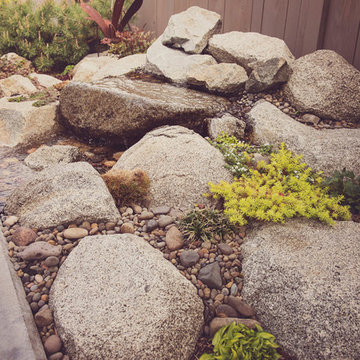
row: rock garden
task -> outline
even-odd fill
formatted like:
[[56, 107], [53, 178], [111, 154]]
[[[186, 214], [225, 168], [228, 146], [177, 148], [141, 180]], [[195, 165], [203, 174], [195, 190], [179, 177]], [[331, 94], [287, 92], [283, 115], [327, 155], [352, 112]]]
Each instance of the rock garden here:
[[[163, 34], [142, 54], [133, 54], [120, 58], [106, 53], [85, 56], [72, 70], [65, 81], [34, 71], [31, 62], [14, 53], [8, 53], [0, 58], [7, 70], [0, 82], [0, 211], [1, 266], [8, 262], [16, 273], [26, 310], [33, 315], [29, 338], [38, 360], [101, 359], [188, 360], [225, 359], [359, 359], [360, 289], [360, 72], [331, 50], [321, 50], [295, 59], [283, 40], [255, 33], [232, 32], [220, 34], [221, 18], [215, 13], [195, 6], [172, 16]], [[21, 359], [17, 342], [4, 332], [0, 352], [3, 359]], [[1, 316], [6, 320], [11, 307], [7, 305]]]

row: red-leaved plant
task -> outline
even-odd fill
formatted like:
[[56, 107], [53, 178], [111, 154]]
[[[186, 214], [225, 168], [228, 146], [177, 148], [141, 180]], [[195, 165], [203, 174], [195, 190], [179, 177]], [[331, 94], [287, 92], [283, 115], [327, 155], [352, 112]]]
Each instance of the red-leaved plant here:
[[121, 33], [129, 22], [132, 17], [140, 8], [142, 6], [143, 0], [134, 0], [128, 10], [121, 16], [123, 12], [123, 8], [125, 0], [115, 0], [115, 2], [112, 14], [112, 21], [104, 18], [92, 7], [87, 3], [81, 2], [81, 8], [89, 15], [89, 19], [95, 21], [104, 35], [106, 37], [100, 42], [104, 44], [117, 43], [121, 41]]

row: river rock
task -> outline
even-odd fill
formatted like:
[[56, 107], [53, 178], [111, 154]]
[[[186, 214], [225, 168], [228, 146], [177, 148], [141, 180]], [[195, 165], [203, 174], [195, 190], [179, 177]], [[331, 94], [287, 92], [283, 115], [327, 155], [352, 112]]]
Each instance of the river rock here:
[[171, 16], [168, 24], [162, 36], [162, 44], [178, 48], [182, 48], [186, 53], [197, 54], [201, 54], [207, 45], [209, 38], [214, 34], [220, 32], [222, 23], [220, 15], [214, 12], [195, 6], [191, 6], [187, 10]]
[[260, 64], [257, 62], [255, 69], [251, 73], [247, 82], [246, 81], [245, 89], [249, 92], [259, 92], [271, 89], [287, 81], [291, 73], [291, 69], [287, 62], [284, 58], [273, 58]]
[[189, 267], [195, 265], [198, 261], [200, 257], [198, 253], [196, 251], [192, 250], [186, 250], [180, 253], [180, 260], [181, 264], [185, 267]]
[[282, 58], [289, 64], [293, 63], [294, 57], [283, 40], [254, 32], [242, 32], [234, 31], [223, 34], [216, 34], [210, 38], [207, 50], [218, 62], [236, 63], [245, 68], [248, 72], [272, 59], [278, 59]]
[[60, 351], [62, 346], [62, 343], [60, 337], [57, 335], [52, 335], [45, 341], [44, 346], [44, 348], [46, 352], [48, 355], [56, 353]]
[[[150, 179], [150, 201], [152, 206], [161, 206], [165, 198], [168, 205], [174, 208], [191, 208], [194, 203], [203, 203], [208, 201], [201, 195], [208, 191], [208, 181], [217, 182], [221, 180], [231, 181], [232, 177], [229, 171], [224, 167], [225, 163], [222, 154], [202, 137], [191, 130], [178, 126], [164, 126], [151, 132], [125, 152], [113, 168], [128, 169], [140, 168], [147, 172]], [[167, 159], [161, 161], [158, 159]]]
[[171, 353], [171, 360], [188, 360], [192, 354], [203, 323], [203, 303], [197, 295], [196, 289], [188, 280], [184, 278], [172, 264], [163, 258], [162, 253], [151, 247], [146, 241], [136, 236], [127, 234], [90, 237], [83, 239], [67, 258], [60, 269], [50, 291], [50, 306], [54, 311], [54, 316], [58, 332], [69, 355], [75, 360], [86, 358], [137, 360], [153, 359], [168, 360]]
[[53, 318], [52, 311], [48, 308], [44, 308], [46, 309], [41, 310], [35, 314], [35, 322], [37, 326], [41, 328], [42, 327], [49, 325], [53, 322]]
[[44, 106], [38, 107], [31, 106], [35, 101], [13, 102], [8, 102], [7, 98], [2, 98], [0, 101], [0, 145], [13, 147], [17, 145], [26, 145], [46, 139], [47, 139], [58, 134], [61, 129], [57, 121], [57, 109], [58, 101]]
[[201, 93], [194, 90], [176, 87], [169, 84], [148, 82], [137, 80], [132, 80], [124, 76], [116, 78], [111, 78], [100, 81], [93, 84], [73, 82], [62, 90], [60, 98], [60, 107], [66, 123], [77, 133], [81, 136], [91, 136], [95, 138], [103, 137], [123, 145], [131, 145], [150, 130], [164, 124], [177, 124], [199, 129], [203, 124], [203, 119], [224, 110], [229, 103], [226, 99], [212, 95]]
[[218, 330], [224, 326], [230, 325], [233, 321], [237, 324], [242, 324], [248, 327], [248, 328], [255, 329], [256, 325], [262, 326], [261, 325], [258, 321], [251, 319], [244, 319], [232, 317], [216, 317], [210, 322], [209, 326], [210, 330], [210, 336], [212, 337]]
[[36, 93], [37, 89], [28, 78], [20, 75], [12, 75], [4, 79], [0, 80], [0, 90], [4, 95], [5, 96], [22, 95]]
[[64, 145], [55, 145], [51, 146], [43, 145], [34, 152], [27, 156], [25, 160], [25, 164], [34, 170], [43, 170], [44, 168], [58, 164], [69, 163], [74, 162], [79, 160], [81, 156], [81, 152], [76, 146]]
[[193, 55], [187, 54], [180, 50], [170, 48], [162, 44], [162, 38], [161, 36], [147, 49], [147, 62], [145, 68], [146, 71], [152, 74], [163, 77], [169, 81], [174, 83], [185, 84], [187, 80], [187, 71], [194, 65], [213, 65], [217, 63], [213, 57], [209, 55], [199, 55], [195, 54]]
[[83, 228], [69, 228], [64, 230], [63, 235], [66, 238], [71, 240], [75, 240], [83, 238], [87, 236], [88, 234], [88, 230]]
[[12, 236], [12, 241], [18, 246], [26, 246], [35, 241], [37, 234], [30, 228], [22, 227], [18, 227], [20, 228], [17, 228]]
[[173, 226], [167, 231], [165, 241], [168, 248], [171, 251], [177, 250], [181, 248], [184, 244], [183, 236], [182, 234], [176, 226]]
[[245, 82], [249, 79], [244, 68], [236, 64], [220, 63], [222, 64], [206, 65], [194, 65], [189, 68], [186, 75], [186, 82], [189, 84], [204, 87], [211, 92], [215, 92], [223, 94], [234, 94], [240, 91], [245, 86]]
[[310, 360], [317, 359], [321, 360], [354, 359], [354, 354], [360, 354], [360, 346], [358, 334], [358, 325], [360, 321], [360, 305], [359, 301], [360, 287], [359, 279], [360, 273], [360, 245], [359, 239], [360, 224], [353, 222], [337, 222], [333, 227], [313, 221], [293, 220], [282, 224], [272, 224], [254, 227], [247, 235], [242, 250], [244, 258], [243, 264], [244, 282], [242, 293], [243, 299], [255, 308], [259, 321], [275, 336], [286, 352], [298, 359]]
[[106, 222], [120, 219], [120, 215], [115, 205], [114, 201], [100, 175], [90, 164], [82, 162], [62, 165], [56, 165], [37, 173], [29, 180], [19, 185], [8, 198], [5, 208], [5, 211], [18, 216], [21, 224], [34, 228], [42, 229], [57, 226], [61, 224], [76, 223], [77, 221], [102, 222]]
[[310, 54], [303, 56], [296, 60], [292, 66], [293, 72], [284, 88], [285, 95], [290, 103], [298, 110], [302, 112], [309, 112], [324, 118], [330, 118], [335, 120], [354, 121], [360, 121], [360, 71], [351, 65], [342, 57], [332, 50], [318, 50]]
[[265, 144], [272, 144], [278, 146], [283, 142], [290, 150], [299, 155], [303, 155], [303, 159], [308, 165], [317, 170], [322, 170], [326, 174], [330, 175], [336, 170], [340, 170], [346, 168], [360, 174], [360, 129], [326, 129], [318, 130], [303, 124], [293, 119], [289, 116], [285, 114], [275, 106], [265, 101], [259, 101], [248, 114], [248, 118], [249, 124], [252, 128], [252, 140], [256, 145]]
[[208, 119], [208, 133], [210, 138], [213, 139], [223, 134], [234, 136], [240, 139], [244, 138], [246, 125], [245, 121], [237, 118], [230, 114], [227, 113], [219, 117]]
[[200, 269], [199, 273], [198, 278], [201, 281], [210, 288], [221, 289], [222, 285], [222, 279], [220, 271], [220, 267], [218, 263], [214, 262], [215, 263], [209, 264]]
[[50, 256], [58, 256], [60, 255], [62, 251], [62, 247], [60, 245], [56, 246], [50, 244], [44, 241], [37, 241], [27, 246], [23, 251], [18, 253], [19, 257], [26, 261], [37, 260], [41, 260], [46, 258]]
[[239, 314], [243, 316], [250, 317], [255, 315], [254, 311], [251, 306], [245, 303], [240, 297], [230, 296], [228, 298], [228, 304], [236, 310]]

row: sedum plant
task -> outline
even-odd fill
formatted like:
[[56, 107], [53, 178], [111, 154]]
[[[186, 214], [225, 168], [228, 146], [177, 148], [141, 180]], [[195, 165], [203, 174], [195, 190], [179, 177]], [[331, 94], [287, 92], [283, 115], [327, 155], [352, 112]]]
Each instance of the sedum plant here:
[[218, 184], [209, 183], [210, 191], [214, 199], [224, 199], [224, 212], [228, 217], [231, 223], [238, 225], [244, 225], [251, 219], [263, 221], [284, 222], [287, 218], [302, 217], [319, 220], [329, 224], [334, 224], [334, 219], [350, 220], [351, 216], [349, 207], [340, 205], [343, 196], [330, 197], [328, 191], [321, 186], [323, 179], [320, 173], [315, 173], [301, 160], [301, 156], [295, 156], [282, 144], [278, 153], [272, 153], [270, 164], [259, 162], [256, 169], [249, 169], [249, 175], [238, 178], [231, 184], [223, 181]]
[[195, 208], [183, 216], [179, 224], [180, 229], [187, 239], [190, 242], [198, 240], [207, 241], [214, 241], [214, 235], [218, 235], [222, 238], [227, 234], [233, 234], [233, 228], [226, 216], [220, 211], [207, 208], [201, 209]]
[[271, 334], [263, 330], [260, 326], [256, 325], [256, 329], [250, 329], [244, 325], [233, 322], [229, 325], [223, 327], [217, 331], [212, 341], [214, 348], [212, 354], [203, 354], [200, 358], [200, 360], [277, 360], [281, 358], [277, 351], [278, 346], [275, 342], [275, 337]]

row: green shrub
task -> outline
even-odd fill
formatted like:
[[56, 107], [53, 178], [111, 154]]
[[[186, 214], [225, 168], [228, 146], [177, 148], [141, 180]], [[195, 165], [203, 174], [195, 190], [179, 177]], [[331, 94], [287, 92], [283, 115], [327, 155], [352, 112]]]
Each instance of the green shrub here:
[[212, 183], [209, 184], [212, 195], [215, 199], [223, 198], [224, 202], [224, 211], [232, 224], [245, 225], [249, 219], [264, 221], [283, 222], [288, 218], [299, 216], [307, 218], [318, 219], [329, 224], [334, 224], [334, 219], [342, 219], [349, 220], [351, 216], [348, 207], [339, 205], [343, 198], [342, 196], [330, 197], [325, 189], [321, 185], [323, 179], [319, 173], [315, 174], [305, 163], [301, 162], [301, 156], [294, 156], [289, 152], [282, 143], [279, 153], [272, 153], [270, 164], [266, 164], [262, 161], [257, 164], [258, 169], [249, 169], [249, 176], [242, 176], [231, 184], [223, 181], [216, 185]]
[[230, 170], [234, 177], [238, 177], [249, 174], [250, 169], [252, 164], [252, 154], [257, 153], [264, 155], [270, 155], [272, 147], [270, 145], [254, 146], [238, 140], [236, 137], [225, 134], [219, 136], [213, 141], [209, 140], [210, 143], [215, 147], [220, 150], [223, 155], [226, 162], [225, 167]]
[[[0, 0], [0, 54], [14, 52], [32, 61], [37, 70], [43, 72], [62, 72], [67, 65], [75, 64], [81, 60], [90, 50], [89, 44], [96, 39], [96, 25], [86, 19], [86, 14], [81, 10], [80, 5], [75, 3], [58, 5], [52, 0], [48, 0], [41, 6], [36, 6], [32, 0], [20, 1], [12, 1]], [[111, 15], [111, 0], [92, 0], [92, 6], [105, 16]]]
[[241, 324], [237, 325], [234, 321], [233, 323], [220, 329], [215, 335], [212, 341], [214, 347], [213, 354], [203, 354], [200, 358], [200, 360], [276, 360], [281, 358], [276, 349], [279, 347], [275, 342], [275, 337], [271, 334], [264, 331], [260, 326], [256, 326], [256, 330], [250, 329]]
[[198, 240], [207, 241], [214, 241], [214, 235], [220, 236], [222, 238], [227, 234], [233, 234], [233, 226], [229, 222], [226, 216], [220, 211], [206, 208], [202, 209], [196, 208], [184, 215], [179, 224], [180, 229], [190, 242]]
[[349, 205], [354, 212], [359, 213], [360, 211], [360, 175], [356, 179], [353, 171], [347, 171], [345, 167], [341, 172], [336, 170], [331, 177], [326, 177], [322, 185], [329, 188], [330, 196], [337, 196], [342, 195], [343, 197], [342, 203], [345, 205]]

